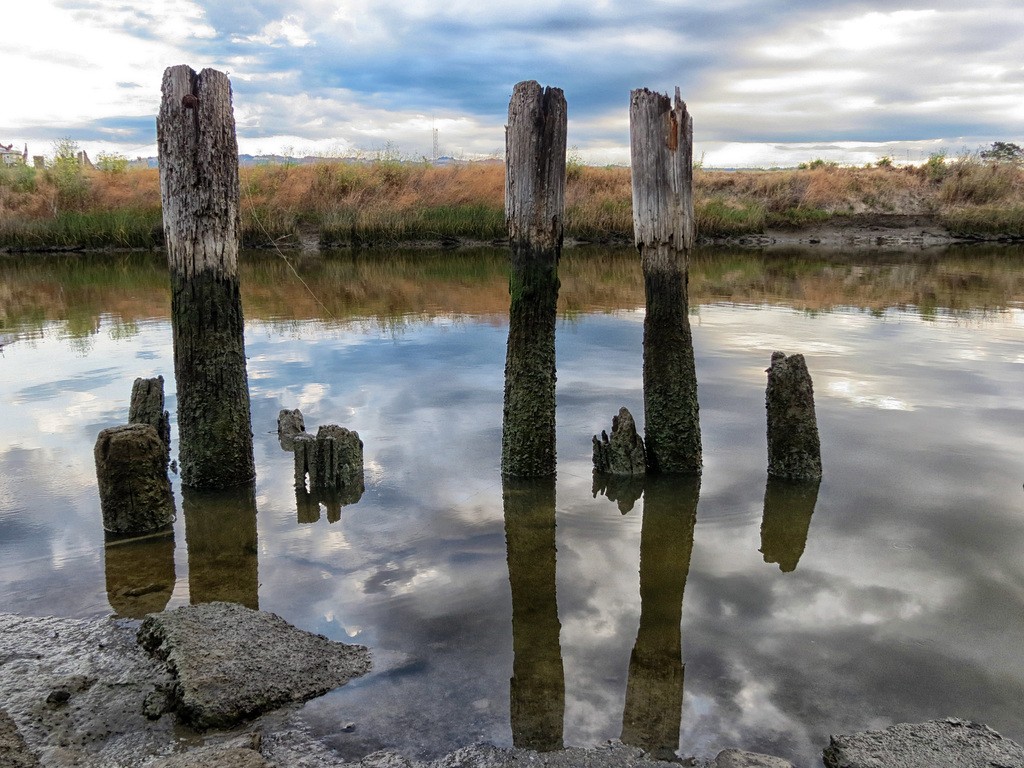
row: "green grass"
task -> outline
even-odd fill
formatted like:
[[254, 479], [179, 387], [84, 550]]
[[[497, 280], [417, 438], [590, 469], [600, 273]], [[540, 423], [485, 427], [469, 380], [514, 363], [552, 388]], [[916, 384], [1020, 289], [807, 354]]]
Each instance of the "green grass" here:
[[942, 224], [954, 234], [967, 235], [1005, 235], [1013, 237], [1024, 237], [1024, 207], [1017, 206], [1010, 208], [970, 208], [955, 210], [941, 215]]
[[110, 211], [74, 212], [61, 212], [51, 219], [15, 221], [4, 225], [0, 230], [0, 245], [14, 249], [57, 248], [155, 248], [163, 243], [161, 211], [143, 211], [123, 209]]
[[820, 209], [795, 206], [781, 211], [770, 213], [769, 222], [771, 226], [797, 229], [821, 223], [831, 218], [833, 214]]
[[732, 236], [764, 232], [767, 223], [768, 215], [764, 206], [758, 202], [746, 201], [738, 205], [730, 205], [721, 195], [695, 203], [696, 234], [700, 237]]
[[350, 206], [342, 207], [323, 215], [319, 220], [321, 245], [375, 245], [426, 240], [464, 239], [475, 240], [492, 240], [508, 237], [503, 210], [482, 205], [472, 206], [445, 206], [424, 209], [360, 210]]

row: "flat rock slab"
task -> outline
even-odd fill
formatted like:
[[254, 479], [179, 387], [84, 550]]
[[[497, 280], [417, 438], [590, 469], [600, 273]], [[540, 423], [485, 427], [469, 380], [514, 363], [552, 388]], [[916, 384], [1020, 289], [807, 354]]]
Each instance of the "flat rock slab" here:
[[945, 720], [934, 720], [919, 724], [898, 724], [882, 730], [830, 736], [831, 743], [823, 752], [825, 768], [1024, 768], [1024, 748], [984, 725], [964, 720], [950, 718]]
[[737, 749], [727, 749], [720, 752], [712, 765], [716, 768], [793, 768], [792, 763], [781, 758]]
[[266, 760], [258, 751], [249, 748], [235, 747], [222, 748], [216, 747], [202, 747], [179, 754], [155, 759], [145, 764], [145, 768], [272, 768]]
[[35, 756], [29, 749], [17, 729], [16, 725], [2, 708], [0, 710], [0, 764], [6, 768], [39, 768], [40, 764]]
[[337, 643], [325, 637], [300, 630], [270, 612], [251, 610], [235, 603], [216, 602], [183, 607], [148, 616], [138, 631], [139, 644], [167, 663], [176, 680], [172, 694], [174, 709], [182, 720], [199, 729], [228, 729], [247, 719], [292, 702], [302, 702], [322, 694], [370, 671], [371, 663], [367, 647]]
[[[528, 750], [500, 748], [484, 743], [475, 744], [455, 751], [440, 759], [426, 764], [412, 763], [413, 768], [679, 768], [679, 763], [651, 760], [643, 750], [614, 741], [602, 747], [588, 749], [575, 747], [549, 752], [536, 752]], [[377, 752], [364, 758], [361, 762], [362, 768], [403, 768], [403, 761], [407, 766], [410, 762], [395, 753]]]

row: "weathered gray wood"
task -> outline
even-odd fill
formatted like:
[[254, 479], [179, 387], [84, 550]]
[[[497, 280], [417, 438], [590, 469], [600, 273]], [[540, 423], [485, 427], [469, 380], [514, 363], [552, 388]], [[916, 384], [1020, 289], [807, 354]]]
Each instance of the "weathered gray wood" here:
[[505, 201], [510, 237], [512, 265], [510, 281], [510, 325], [506, 360], [502, 452], [502, 473], [511, 476], [544, 476], [554, 474], [556, 462], [555, 435], [555, 327], [559, 282], [557, 268], [563, 237], [567, 109], [561, 89], [543, 88], [533, 80], [516, 84], [510, 102], [506, 141]]
[[611, 438], [602, 430], [601, 439], [593, 435], [593, 462], [596, 473], [632, 476], [646, 474], [646, 460], [643, 440], [637, 433], [634, 419], [628, 409], [623, 407], [613, 419]]
[[688, 259], [694, 236], [692, 181], [692, 121], [677, 88], [674, 102], [664, 95], [642, 89], [631, 92], [630, 121], [633, 207], [635, 242], [641, 256], [646, 296], [646, 313], [644, 327], [644, 400], [647, 465], [650, 472], [700, 474], [702, 458], [696, 376], [691, 332], [688, 317]]
[[556, 549], [555, 530], [556, 492], [554, 475], [540, 478], [503, 477], [503, 502], [508, 566], [512, 600], [513, 676], [510, 682], [510, 718], [514, 747], [546, 752], [563, 749], [563, 724], [565, 701], [565, 680], [560, 645], [560, 633], [556, 589]]
[[772, 354], [766, 394], [768, 453], [768, 472], [770, 476], [798, 480], [820, 479], [822, 475], [820, 444], [816, 420], [812, 382], [803, 355], [797, 354], [787, 357], [783, 352], [777, 351]]
[[293, 438], [294, 462], [294, 476], [296, 488], [305, 488], [307, 475], [310, 489], [340, 489], [363, 484], [363, 444], [357, 432], [335, 425], [320, 426], [315, 437], [307, 433], [300, 433]]
[[129, 410], [129, 424], [135, 424], [140, 423], [149, 424], [155, 428], [160, 438], [165, 444], [167, 451], [167, 458], [169, 462], [170, 440], [169, 411], [164, 410], [164, 379], [162, 375], [152, 378], [136, 378], [133, 384]]
[[94, 449], [94, 453], [104, 530], [118, 533], [139, 533], [154, 530], [172, 521], [174, 516], [173, 498], [167, 473], [166, 448], [153, 427], [147, 424], [133, 424], [104, 429], [99, 433]]
[[300, 434], [305, 433], [304, 419], [300, 409], [288, 410], [290, 409], [282, 409], [279, 413], [277, 424], [279, 441], [282, 448], [287, 451], [292, 451], [294, 438]]
[[165, 70], [157, 129], [164, 227], [172, 289], [172, 313], [182, 484], [206, 488], [223, 488], [248, 482], [255, 474], [243, 335], [244, 327], [237, 271], [237, 256], [240, 234], [238, 160], [230, 84], [225, 74], [207, 68], [198, 74], [185, 64]]

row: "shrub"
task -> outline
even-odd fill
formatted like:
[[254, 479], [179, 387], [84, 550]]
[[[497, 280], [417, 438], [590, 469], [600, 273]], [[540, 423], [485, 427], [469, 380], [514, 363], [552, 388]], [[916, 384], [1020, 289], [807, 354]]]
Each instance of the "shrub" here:
[[7, 189], [19, 193], [30, 193], [36, 191], [36, 172], [34, 168], [21, 164], [0, 167], [0, 189]]
[[980, 155], [982, 159], [994, 162], [1002, 162], [1017, 165], [1024, 163], [1024, 150], [1018, 144], [998, 141], [993, 143], [989, 149], [981, 151]]
[[128, 168], [128, 159], [124, 155], [117, 153], [104, 153], [97, 155], [96, 168], [102, 172], [110, 174], [122, 174], [127, 172]]
[[947, 156], [945, 151], [941, 150], [930, 154], [927, 160], [923, 165], [926, 176], [933, 181], [939, 181], [946, 175], [947, 169]]
[[51, 204], [54, 215], [63, 210], [75, 210], [81, 207], [85, 200], [88, 190], [88, 185], [77, 157], [79, 150], [78, 143], [67, 137], [63, 137], [53, 143], [53, 158], [47, 172], [47, 177], [56, 192]]
[[981, 163], [975, 155], [967, 154], [962, 156], [950, 165], [940, 188], [940, 198], [948, 204], [962, 204], [985, 205], [1001, 200], [1011, 194], [1016, 178], [1016, 168], [1010, 164], [1000, 163]]

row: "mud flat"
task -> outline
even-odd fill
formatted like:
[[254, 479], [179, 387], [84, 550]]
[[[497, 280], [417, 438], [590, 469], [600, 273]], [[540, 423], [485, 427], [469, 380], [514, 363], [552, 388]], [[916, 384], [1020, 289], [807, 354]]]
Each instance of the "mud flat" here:
[[[372, 663], [366, 647], [341, 644], [294, 628], [275, 615], [223, 602], [152, 613], [140, 632], [138, 621], [25, 617], [0, 613], [0, 765], [13, 768], [335, 768], [590, 768], [666, 768], [683, 765], [705, 768], [794, 768], [785, 758], [727, 748], [712, 760], [692, 758], [670, 763], [651, 759], [644, 751], [613, 741], [596, 748], [573, 748], [541, 753], [480, 743], [463, 747], [435, 761], [414, 762], [394, 751], [374, 752], [356, 763], [346, 762], [311, 735], [296, 716], [302, 702], [368, 671]], [[984, 725], [951, 719], [915, 725], [902, 724], [880, 731], [833, 736], [823, 755], [828, 768], [922, 768], [970, 768], [988, 766], [1024, 766], [1024, 749]]]

